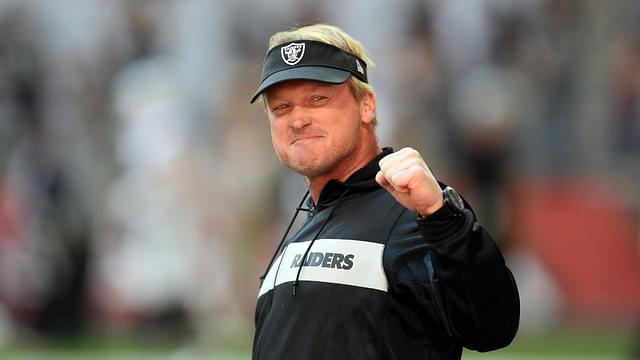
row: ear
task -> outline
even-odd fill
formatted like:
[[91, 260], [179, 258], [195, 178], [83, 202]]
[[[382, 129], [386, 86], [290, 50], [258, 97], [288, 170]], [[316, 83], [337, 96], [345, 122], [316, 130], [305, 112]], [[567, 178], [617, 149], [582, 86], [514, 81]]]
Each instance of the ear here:
[[376, 116], [376, 99], [375, 95], [371, 90], [365, 94], [360, 103], [360, 107], [361, 117], [362, 121], [366, 124], [372, 124]]

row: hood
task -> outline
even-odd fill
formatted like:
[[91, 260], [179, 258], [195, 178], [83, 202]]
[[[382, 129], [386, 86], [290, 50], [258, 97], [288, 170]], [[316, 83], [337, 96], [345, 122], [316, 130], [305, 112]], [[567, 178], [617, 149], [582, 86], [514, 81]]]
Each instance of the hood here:
[[[326, 184], [321, 193], [316, 208], [319, 210], [331, 205], [348, 189], [351, 193], [355, 193], [372, 191], [382, 187], [376, 182], [375, 177], [380, 168], [378, 164], [381, 159], [394, 152], [391, 147], [384, 147], [381, 152], [363, 167], [354, 173], [344, 182], [333, 179]], [[312, 198], [309, 197], [306, 204], [309, 208], [313, 206]]]

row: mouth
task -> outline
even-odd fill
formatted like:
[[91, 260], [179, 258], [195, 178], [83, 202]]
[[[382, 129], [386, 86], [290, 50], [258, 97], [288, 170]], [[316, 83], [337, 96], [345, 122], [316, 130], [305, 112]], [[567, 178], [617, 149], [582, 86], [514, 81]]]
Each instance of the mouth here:
[[306, 136], [298, 137], [292, 140], [290, 143], [292, 145], [298, 142], [310, 141], [311, 140], [317, 139], [323, 137], [320, 135], [309, 135], [311, 136]]

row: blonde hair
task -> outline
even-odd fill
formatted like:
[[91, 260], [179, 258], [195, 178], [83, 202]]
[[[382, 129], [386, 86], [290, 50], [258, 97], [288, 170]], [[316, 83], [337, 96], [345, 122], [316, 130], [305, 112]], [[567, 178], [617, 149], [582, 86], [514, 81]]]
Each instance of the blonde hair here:
[[[276, 33], [269, 39], [267, 52], [279, 45], [287, 42], [299, 40], [309, 40], [321, 42], [331, 45], [356, 56], [366, 63], [369, 68], [375, 66], [374, 62], [368, 55], [364, 46], [358, 41], [338, 27], [326, 24], [314, 24]], [[372, 86], [351, 75], [347, 81], [353, 95], [357, 101], [361, 101], [366, 94], [375, 92]], [[266, 104], [266, 94], [262, 93], [262, 101]], [[374, 118], [373, 124], [376, 125], [377, 119]]]

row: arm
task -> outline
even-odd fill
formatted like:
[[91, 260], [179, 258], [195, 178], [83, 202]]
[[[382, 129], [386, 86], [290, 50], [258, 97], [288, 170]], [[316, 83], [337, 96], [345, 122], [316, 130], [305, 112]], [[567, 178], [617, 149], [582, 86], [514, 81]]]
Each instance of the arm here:
[[403, 267], [409, 268], [416, 278], [426, 280], [417, 282], [423, 286], [430, 299], [423, 301], [424, 305], [431, 307], [445, 329], [466, 347], [480, 351], [489, 351], [508, 345], [514, 337], [519, 323], [519, 301], [517, 289], [511, 273], [505, 264], [501, 253], [490, 235], [476, 222], [472, 211], [467, 207], [462, 216], [446, 219], [440, 219], [430, 216], [442, 207], [442, 195], [440, 186], [418, 153], [413, 150], [404, 149], [380, 161], [381, 169], [376, 178], [405, 208], [423, 215], [425, 219], [417, 220], [414, 212], [405, 211], [397, 223], [388, 245], [388, 262], [391, 273], [399, 274]]
[[436, 294], [431, 294], [441, 298], [434, 301], [442, 304], [438, 312], [442, 322], [449, 324], [451, 332], [468, 348], [480, 351], [488, 351], [506, 346], [514, 339], [519, 323], [519, 300], [517, 288], [512, 275], [505, 263], [500, 251], [491, 237], [475, 220], [471, 211], [467, 210], [464, 217], [443, 222], [426, 220], [417, 221], [422, 238], [430, 245], [429, 256], [422, 256], [423, 262], [436, 289]]

